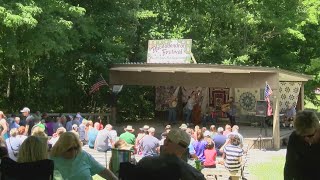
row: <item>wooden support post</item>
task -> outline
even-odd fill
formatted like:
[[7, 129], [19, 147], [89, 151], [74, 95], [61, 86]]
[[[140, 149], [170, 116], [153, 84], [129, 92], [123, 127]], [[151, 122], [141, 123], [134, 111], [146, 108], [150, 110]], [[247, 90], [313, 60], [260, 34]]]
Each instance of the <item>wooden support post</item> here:
[[279, 101], [279, 89], [273, 91], [274, 95], [275, 109], [273, 115], [273, 146], [275, 150], [279, 150], [280, 148], [280, 124], [279, 120], [280, 115], [279, 114], [280, 110]]
[[301, 96], [300, 100], [301, 106], [301, 110], [304, 110], [304, 84], [306, 83], [302, 82], [300, 90], [300, 96]]

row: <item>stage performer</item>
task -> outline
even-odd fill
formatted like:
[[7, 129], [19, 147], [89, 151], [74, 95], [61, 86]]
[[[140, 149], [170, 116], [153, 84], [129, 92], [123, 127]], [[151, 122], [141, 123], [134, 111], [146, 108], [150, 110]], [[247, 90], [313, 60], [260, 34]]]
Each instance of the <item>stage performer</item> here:
[[177, 122], [176, 123], [177, 115], [177, 109], [176, 111], [177, 103], [177, 97], [173, 95], [173, 96], [170, 97], [167, 101], [169, 107], [168, 110], [168, 118], [169, 124], [176, 124]]
[[191, 122], [193, 108], [195, 104], [195, 99], [196, 97], [193, 91], [190, 98], [189, 98], [185, 107], [186, 117], [186, 123], [188, 126]]
[[235, 117], [236, 115], [236, 106], [234, 102], [234, 98], [232, 97], [230, 97], [228, 101], [229, 107], [229, 111], [227, 111], [227, 117], [228, 117], [230, 121], [231, 127], [234, 125], [236, 125]]

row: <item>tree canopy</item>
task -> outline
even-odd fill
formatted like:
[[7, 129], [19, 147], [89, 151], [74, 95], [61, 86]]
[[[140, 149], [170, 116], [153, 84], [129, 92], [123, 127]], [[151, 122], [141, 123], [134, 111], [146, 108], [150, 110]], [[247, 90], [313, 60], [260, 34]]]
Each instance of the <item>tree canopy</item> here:
[[[112, 63], [127, 62], [146, 62], [147, 40], [154, 39], [189, 38], [193, 40], [192, 52], [199, 63], [273, 66], [302, 73], [314, 75], [315, 79], [306, 85], [306, 94], [308, 99], [319, 105], [313, 91], [320, 83], [320, 50], [318, 46], [320, 39], [320, 0], [246, 0], [242, 1], [196, 0], [165, 0], [161, 1], [151, 0], [101, 0], [91, 1], [69, 0], [50, 0], [46, 1], [34, 0], [0, 0], [0, 108], [7, 111], [16, 111], [23, 106], [28, 106], [39, 111], [66, 112], [105, 110], [111, 89], [103, 88], [93, 96], [88, 94], [90, 87], [98, 78], [101, 73], [104, 78], [108, 79], [108, 69]], [[133, 116], [150, 116], [150, 113], [141, 113], [138, 108], [132, 107], [144, 106], [148, 111], [152, 111], [152, 106], [153, 89], [148, 87], [125, 88], [119, 100], [119, 105]], [[129, 95], [134, 92], [137, 96]]]

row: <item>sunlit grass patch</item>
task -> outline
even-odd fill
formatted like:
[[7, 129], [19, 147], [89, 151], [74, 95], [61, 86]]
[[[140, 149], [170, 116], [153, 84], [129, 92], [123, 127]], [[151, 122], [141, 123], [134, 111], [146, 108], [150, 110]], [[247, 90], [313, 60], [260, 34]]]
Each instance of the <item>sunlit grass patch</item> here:
[[285, 162], [285, 158], [286, 157], [282, 156], [271, 157], [270, 161], [264, 161], [260, 163], [250, 164], [248, 168], [249, 174], [253, 176], [259, 178], [256, 180], [282, 180], [283, 178], [283, 170]]

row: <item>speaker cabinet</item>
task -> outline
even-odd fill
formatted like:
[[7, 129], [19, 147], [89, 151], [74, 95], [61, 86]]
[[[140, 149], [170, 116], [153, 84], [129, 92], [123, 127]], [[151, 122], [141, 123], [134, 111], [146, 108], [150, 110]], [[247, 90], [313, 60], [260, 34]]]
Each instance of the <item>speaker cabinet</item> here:
[[267, 101], [261, 100], [260, 100], [256, 102], [256, 116], [267, 117], [267, 107], [268, 109]]

